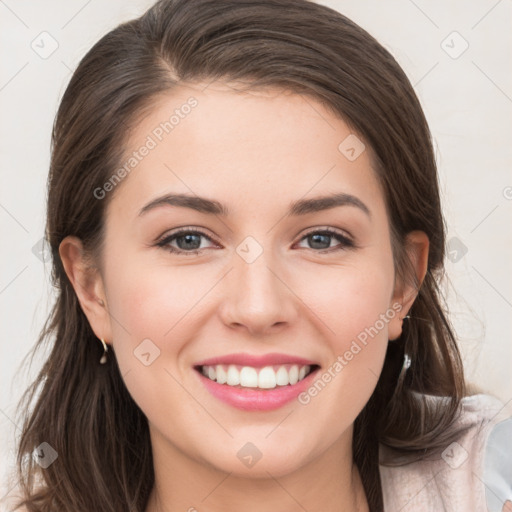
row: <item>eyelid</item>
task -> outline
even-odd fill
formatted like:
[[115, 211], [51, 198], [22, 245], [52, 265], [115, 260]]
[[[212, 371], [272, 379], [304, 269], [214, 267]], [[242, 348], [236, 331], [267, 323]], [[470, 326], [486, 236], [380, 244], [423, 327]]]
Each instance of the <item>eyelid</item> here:
[[338, 250], [344, 250], [357, 249], [358, 247], [353, 236], [349, 233], [347, 231], [327, 226], [317, 226], [312, 228], [301, 235], [297, 243], [300, 243], [301, 241], [309, 236], [316, 234], [326, 234], [334, 238], [338, 238], [340, 242], [339, 246], [337, 246], [321, 250], [311, 250], [318, 253], [334, 252]]
[[[178, 236], [182, 234], [195, 234], [203, 236], [218, 245], [222, 245], [211, 235], [206, 233], [206, 232], [199, 228], [191, 226], [184, 226], [171, 231], [166, 232], [162, 235], [156, 240], [155, 245], [164, 247], [167, 245], [169, 238]], [[188, 252], [193, 252], [191, 251], [185, 251]]]
[[353, 243], [355, 243], [353, 236], [347, 231], [332, 227], [328, 226], [316, 226], [307, 231], [301, 236], [300, 241], [303, 238], [312, 234], [321, 233], [326, 233], [334, 235], [339, 236], [348, 240]]
[[[340, 230], [329, 226], [317, 226], [311, 228], [300, 236], [294, 246], [309, 236], [316, 234], [326, 234], [334, 238], [338, 237], [340, 244], [337, 246], [321, 250], [310, 249], [318, 253], [334, 252], [338, 250], [349, 250], [359, 248], [351, 234], [344, 230]], [[191, 226], [184, 226], [171, 231], [159, 237], [155, 243], [156, 246], [169, 250], [171, 253], [192, 255], [201, 253], [205, 248], [187, 251], [173, 248], [169, 248], [170, 242], [183, 234], [193, 234], [202, 236], [216, 244], [221, 245], [216, 239], [199, 228]]]

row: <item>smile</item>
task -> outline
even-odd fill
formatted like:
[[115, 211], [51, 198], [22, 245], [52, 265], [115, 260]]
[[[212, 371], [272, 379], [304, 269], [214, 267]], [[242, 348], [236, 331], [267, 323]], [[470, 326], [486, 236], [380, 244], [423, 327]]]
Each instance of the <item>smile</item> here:
[[289, 403], [310, 386], [321, 367], [313, 361], [282, 354], [269, 354], [262, 356], [258, 356], [243, 354], [233, 354], [228, 356], [206, 360], [194, 365], [195, 372], [203, 386], [215, 398], [226, 404], [244, 411], [269, 411], [277, 409]]
[[200, 367], [202, 374], [209, 379], [218, 383], [234, 387], [239, 387], [266, 389], [276, 388], [278, 386], [286, 386], [293, 385], [302, 380], [311, 372], [312, 366], [292, 364], [268, 366], [261, 368], [256, 368], [251, 366], [229, 365], [219, 365], [209, 366], [205, 365]]

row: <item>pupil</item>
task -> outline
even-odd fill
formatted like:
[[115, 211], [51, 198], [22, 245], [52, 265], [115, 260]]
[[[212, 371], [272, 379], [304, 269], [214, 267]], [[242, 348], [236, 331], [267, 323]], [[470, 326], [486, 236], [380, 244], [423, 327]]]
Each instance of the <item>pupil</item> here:
[[[198, 244], [194, 244], [197, 246], [190, 246], [190, 241], [194, 245], [193, 242], [194, 237], [199, 240], [199, 235], [187, 234], [189, 235], [183, 235], [176, 239], [178, 245], [180, 249], [198, 249], [200, 246], [200, 239]], [[182, 245], [179, 241], [184, 239], [186, 239], [186, 243]]]
[[[177, 238], [177, 242], [180, 249], [199, 249], [200, 245], [200, 236], [192, 234], [187, 234], [189, 235], [184, 235]], [[319, 249], [324, 249], [329, 248], [330, 242], [330, 235], [324, 234], [314, 234], [309, 237], [311, 242], [312, 248]], [[184, 244], [179, 242], [185, 240]], [[194, 245], [194, 238], [196, 243]]]
[[[329, 242], [330, 236], [325, 234], [315, 234], [310, 236], [311, 239], [313, 243], [312, 244], [313, 248], [322, 249], [329, 248], [330, 243]], [[323, 242], [324, 243], [326, 244], [326, 247], [318, 247], [318, 242], [321, 246]]]

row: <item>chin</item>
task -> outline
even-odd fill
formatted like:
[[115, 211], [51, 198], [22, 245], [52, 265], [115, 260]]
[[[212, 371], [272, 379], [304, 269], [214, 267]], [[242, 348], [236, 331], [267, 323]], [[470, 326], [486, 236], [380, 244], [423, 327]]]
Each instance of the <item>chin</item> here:
[[205, 463], [224, 473], [230, 473], [235, 477], [260, 479], [272, 477], [281, 477], [294, 472], [307, 463], [310, 458], [309, 453], [304, 444], [299, 443], [296, 448], [290, 447], [289, 443], [284, 443], [280, 440], [276, 442], [262, 439], [262, 441], [231, 441], [229, 445], [224, 444], [218, 447], [218, 458], [210, 450], [207, 457], [202, 459]]

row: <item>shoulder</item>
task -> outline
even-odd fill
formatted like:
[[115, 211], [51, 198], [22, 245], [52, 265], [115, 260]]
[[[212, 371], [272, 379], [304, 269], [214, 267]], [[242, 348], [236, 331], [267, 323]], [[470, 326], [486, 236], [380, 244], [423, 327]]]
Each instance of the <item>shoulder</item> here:
[[[489, 394], [478, 394], [462, 398], [460, 412], [451, 427], [457, 434], [454, 440], [432, 457], [396, 466], [380, 466], [381, 481], [386, 512], [397, 510], [404, 512], [458, 511], [463, 510], [470, 512], [501, 512], [504, 502], [508, 499], [512, 500], [512, 420], [503, 402]], [[388, 460], [393, 458], [393, 450], [380, 446], [380, 455]], [[429, 396], [430, 400], [441, 400], [444, 398]]]
[[501, 512], [503, 503], [507, 500], [512, 501], [512, 416], [507, 416], [500, 411], [496, 418], [491, 420], [491, 428], [487, 429], [488, 434], [485, 438], [485, 451], [484, 456], [482, 480], [486, 488], [486, 499], [488, 510], [491, 512], [495, 510]]

